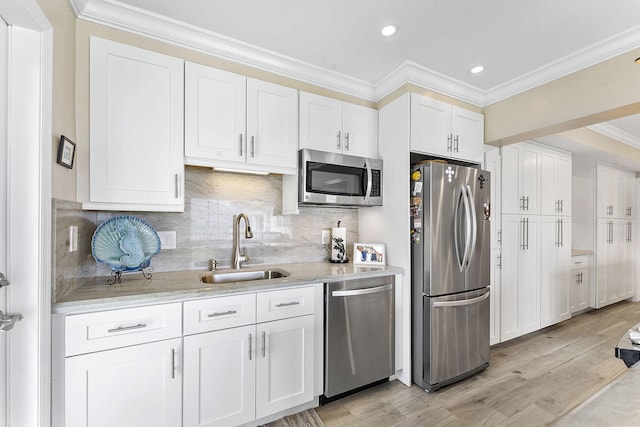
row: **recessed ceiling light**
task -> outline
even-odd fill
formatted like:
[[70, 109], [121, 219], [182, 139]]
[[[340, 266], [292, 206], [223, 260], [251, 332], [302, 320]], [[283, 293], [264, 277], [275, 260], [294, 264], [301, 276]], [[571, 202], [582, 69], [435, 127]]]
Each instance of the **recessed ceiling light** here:
[[482, 72], [483, 70], [484, 72], [484, 66], [480, 65], [471, 68], [470, 72], [473, 74], [477, 74]]
[[635, 58], [635, 63], [636, 63], [640, 64], [640, 57], [636, 59]]
[[393, 35], [397, 32], [398, 28], [396, 25], [385, 25], [381, 30], [381, 35], [385, 37], [389, 37]]

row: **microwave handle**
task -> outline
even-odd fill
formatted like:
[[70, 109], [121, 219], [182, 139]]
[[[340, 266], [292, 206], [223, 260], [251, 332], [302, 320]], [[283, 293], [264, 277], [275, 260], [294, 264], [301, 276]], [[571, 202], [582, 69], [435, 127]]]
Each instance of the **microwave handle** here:
[[371, 194], [373, 181], [372, 183], [372, 172], [371, 163], [370, 165], [369, 159], [365, 159], [365, 165], [367, 172], [367, 186], [365, 196], [365, 201], [369, 200]]

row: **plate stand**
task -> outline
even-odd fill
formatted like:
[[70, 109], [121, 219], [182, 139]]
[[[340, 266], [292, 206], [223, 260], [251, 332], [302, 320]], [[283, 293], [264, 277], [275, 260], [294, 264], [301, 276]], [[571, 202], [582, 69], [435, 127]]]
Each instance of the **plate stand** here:
[[[107, 285], [113, 285], [117, 283], [121, 283], [122, 273], [134, 273], [132, 272], [125, 272], [121, 270], [112, 270], [111, 274], [111, 278], [107, 279]], [[152, 277], [152, 273], [155, 269], [151, 266], [147, 266], [149, 267], [141, 268], [135, 272], [140, 271], [146, 280], [150, 280]]]

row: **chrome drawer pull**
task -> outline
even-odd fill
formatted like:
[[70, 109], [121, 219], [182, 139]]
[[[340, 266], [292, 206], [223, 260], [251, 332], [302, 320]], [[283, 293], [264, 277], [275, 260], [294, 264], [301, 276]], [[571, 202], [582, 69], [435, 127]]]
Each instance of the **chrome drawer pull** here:
[[284, 307], [298, 305], [301, 303], [298, 301], [292, 301], [294, 302], [282, 303], [276, 304], [276, 307], [281, 308], [279, 307]]
[[209, 318], [228, 315], [237, 314], [237, 310], [229, 310], [225, 312], [215, 312], [211, 314], [208, 315]]
[[114, 329], [110, 329], [106, 332], [110, 333], [114, 333], [129, 330], [145, 328], [147, 327], [147, 323], [140, 323], [135, 325], [129, 326], [120, 326]]

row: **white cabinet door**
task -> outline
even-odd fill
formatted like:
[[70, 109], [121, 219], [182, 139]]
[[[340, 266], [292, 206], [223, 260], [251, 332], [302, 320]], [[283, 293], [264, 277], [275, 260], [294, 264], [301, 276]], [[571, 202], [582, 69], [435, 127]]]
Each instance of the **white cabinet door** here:
[[597, 167], [597, 191], [596, 196], [597, 210], [596, 208], [598, 218], [614, 217], [618, 216], [618, 212], [619, 208], [618, 203], [618, 197], [620, 193], [618, 187], [618, 177], [619, 175], [616, 169], [603, 165], [598, 164]]
[[425, 96], [411, 93], [411, 118], [410, 123], [411, 127], [410, 138], [412, 151], [447, 157], [453, 156], [453, 145], [451, 123], [451, 106], [445, 103]]
[[256, 417], [261, 418], [292, 407], [311, 401], [313, 397], [314, 357], [314, 315], [309, 315], [259, 324], [257, 324], [257, 343], [256, 410]]
[[571, 216], [571, 156], [553, 150], [541, 148], [540, 165], [540, 213], [544, 215], [556, 215]]
[[616, 220], [618, 238], [616, 242], [618, 246], [618, 253], [617, 260], [619, 265], [618, 270], [618, 298], [621, 300], [635, 296], [635, 286], [634, 255], [635, 251], [634, 238], [634, 221], [630, 220]]
[[569, 272], [570, 260], [570, 239], [571, 223], [569, 219], [564, 217], [542, 216], [540, 222], [540, 306], [541, 310], [540, 327], [543, 328], [570, 318], [569, 300], [570, 280]]
[[350, 155], [373, 158], [378, 158], [377, 142], [378, 124], [378, 112], [377, 110], [349, 103], [342, 103], [342, 110], [343, 146], [343, 152]]
[[90, 171], [89, 200], [85, 207], [95, 209], [179, 211], [184, 210], [183, 183], [184, 168], [183, 161], [183, 77], [184, 69], [183, 60], [95, 37], [90, 38]]
[[594, 300], [592, 303], [595, 308], [601, 308], [609, 304], [617, 301], [617, 268], [616, 264], [617, 252], [617, 248], [615, 244], [616, 236], [613, 219], [601, 218], [597, 220], [597, 238], [596, 261], [596, 274]]
[[300, 148], [308, 148], [328, 152], [342, 153], [358, 156], [377, 158], [378, 111], [373, 109], [306, 92], [300, 92], [300, 137], [299, 142]]
[[502, 207], [504, 213], [527, 214], [536, 214], [540, 212], [539, 200], [540, 186], [539, 182], [540, 172], [541, 152], [539, 147], [533, 144], [519, 143], [507, 146], [501, 148], [502, 168]]
[[455, 156], [463, 159], [476, 160], [481, 159], [483, 155], [484, 137], [484, 115], [455, 106], [451, 106], [451, 124], [453, 143], [453, 148]]
[[501, 324], [500, 316], [501, 312], [501, 306], [500, 302], [501, 296], [501, 253], [499, 248], [491, 248], [491, 260], [490, 275], [491, 279], [490, 290], [490, 346], [501, 342], [500, 330]]
[[538, 232], [539, 218], [534, 216], [503, 215], [502, 222], [503, 231], [502, 248], [501, 307], [501, 340], [505, 341], [539, 329], [540, 323], [540, 297]]
[[246, 77], [240, 75], [193, 63], [186, 62], [185, 70], [185, 157], [193, 157], [215, 159], [226, 161], [244, 162], [245, 158], [246, 100]]
[[180, 357], [182, 347], [181, 338], [70, 357], [65, 360], [65, 427], [172, 427], [182, 425], [182, 381]]
[[183, 398], [184, 412], [183, 427], [240, 425], [255, 420], [255, 376], [256, 362], [255, 339], [255, 325], [251, 325], [184, 337], [184, 389]]
[[300, 148], [309, 148], [329, 152], [342, 153], [342, 102], [338, 100], [305, 92], [300, 92], [300, 135], [299, 142]]
[[269, 167], [289, 169], [289, 173], [295, 173], [297, 168], [298, 146], [298, 98], [297, 90], [267, 82], [249, 78], [247, 84], [247, 163]]

